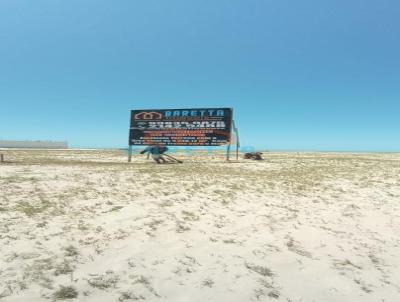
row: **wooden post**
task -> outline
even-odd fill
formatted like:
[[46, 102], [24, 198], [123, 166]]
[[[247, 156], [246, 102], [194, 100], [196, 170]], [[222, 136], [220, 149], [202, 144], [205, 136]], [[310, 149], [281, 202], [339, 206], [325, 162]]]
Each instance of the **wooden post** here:
[[3, 163], [4, 161], [4, 154], [0, 154], [0, 162]]
[[[131, 134], [132, 130], [130, 127], [129, 133], [129, 139], [128, 156], [128, 163], [130, 163], [132, 158], [132, 147], [131, 143], [132, 145]], [[131, 128], [132, 126], [132, 112], [131, 110], [130, 122], [130, 126]]]
[[[226, 157], [227, 161], [230, 161], [230, 152], [232, 137], [232, 131], [230, 131], [230, 135], [229, 140], [227, 147], [227, 152]], [[234, 122], [232, 119], [231, 128], [230, 130], [232, 130], [233, 127], [234, 129]]]
[[226, 158], [228, 162], [230, 159], [230, 148], [231, 146], [229, 141], [229, 144], [227, 146], [227, 153]]
[[128, 162], [131, 162], [132, 156], [132, 146], [129, 146], [128, 151]]
[[239, 160], [239, 145], [237, 142], [236, 151], [236, 160]]
[[233, 119], [232, 123], [233, 121], [233, 126], [236, 136], [236, 160], [240, 159], [239, 158], [239, 150], [240, 146], [239, 133], [238, 129], [235, 124], [235, 122]]

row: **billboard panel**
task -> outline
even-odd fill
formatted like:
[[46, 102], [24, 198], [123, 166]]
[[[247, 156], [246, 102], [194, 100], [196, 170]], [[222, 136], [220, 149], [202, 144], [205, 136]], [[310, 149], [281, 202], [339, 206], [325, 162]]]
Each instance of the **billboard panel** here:
[[131, 123], [130, 130], [129, 145], [145, 145], [160, 144], [172, 146], [219, 146], [228, 144], [230, 142], [233, 111], [231, 108], [202, 108], [198, 109], [185, 109], [131, 110]]

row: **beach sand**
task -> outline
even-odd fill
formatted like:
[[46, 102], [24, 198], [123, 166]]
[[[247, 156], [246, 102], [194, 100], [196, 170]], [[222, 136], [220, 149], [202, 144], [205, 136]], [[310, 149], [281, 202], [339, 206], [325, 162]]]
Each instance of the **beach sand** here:
[[243, 161], [227, 163], [222, 154], [175, 155], [186, 162], [182, 164], [157, 165], [143, 156], [135, 156], [129, 165], [123, 151], [89, 150], [3, 150], [7, 162], [0, 165], [0, 300], [5, 302], [62, 300], [103, 302], [116, 301], [293, 301], [350, 301], [400, 301], [400, 154], [304, 153], [264, 153], [265, 161]]

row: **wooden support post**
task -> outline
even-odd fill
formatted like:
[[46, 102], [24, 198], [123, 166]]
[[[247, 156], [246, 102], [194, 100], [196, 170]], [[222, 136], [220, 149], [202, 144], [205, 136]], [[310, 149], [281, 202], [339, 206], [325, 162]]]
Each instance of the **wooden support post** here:
[[[229, 137], [229, 141], [227, 147], [227, 151], [226, 158], [228, 162], [230, 159], [230, 152], [232, 137], [232, 132], [230, 132], [231, 136]], [[234, 129], [234, 121], [232, 119], [231, 127], [231, 131], [233, 127]]]
[[129, 141], [128, 146], [129, 144], [128, 151], [128, 163], [130, 163], [132, 159], [132, 141], [131, 137], [132, 129], [132, 112], [131, 110], [130, 123], [131, 127], [129, 131]]
[[236, 160], [240, 159], [239, 158], [240, 141], [239, 137], [239, 133], [238, 129], [235, 124], [235, 123], [234, 119], [232, 122], [236, 137]]
[[0, 162], [3, 163], [4, 161], [4, 154], [0, 154]]
[[227, 151], [226, 158], [228, 162], [230, 159], [230, 148], [231, 146], [229, 141], [229, 144], [227, 146]]
[[236, 149], [236, 160], [239, 160], [239, 144], [237, 144]]
[[131, 162], [132, 156], [132, 146], [129, 146], [128, 151], [128, 162]]

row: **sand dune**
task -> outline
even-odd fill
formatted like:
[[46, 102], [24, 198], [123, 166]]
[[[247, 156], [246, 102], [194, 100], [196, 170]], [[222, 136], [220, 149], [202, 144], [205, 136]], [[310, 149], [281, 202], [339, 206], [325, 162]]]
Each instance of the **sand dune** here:
[[116, 151], [73, 150], [65, 151], [14, 150], [2, 151], [9, 162], [0, 166], [0, 301], [50, 301], [54, 300], [93, 301], [317, 301], [398, 301], [400, 296], [400, 154], [282, 153], [267, 153], [263, 162], [245, 161], [226, 163], [222, 154], [205, 154], [193, 156], [177, 155], [186, 163], [171, 165], [156, 165], [137, 155], [129, 165], [124, 153]]

